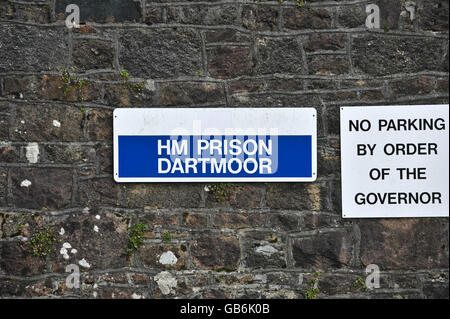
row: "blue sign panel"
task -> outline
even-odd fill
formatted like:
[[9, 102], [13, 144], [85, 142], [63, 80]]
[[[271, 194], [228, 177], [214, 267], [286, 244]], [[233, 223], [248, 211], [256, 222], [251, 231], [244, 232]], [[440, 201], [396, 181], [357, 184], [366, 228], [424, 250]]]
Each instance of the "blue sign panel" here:
[[226, 181], [314, 181], [316, 177], [316, 114], [314, 109], [279, 109], [200, 109], [162, 109], [116, 109], [114, 113], [114, 170], [115, 180], [119, 182], [153, 182]]

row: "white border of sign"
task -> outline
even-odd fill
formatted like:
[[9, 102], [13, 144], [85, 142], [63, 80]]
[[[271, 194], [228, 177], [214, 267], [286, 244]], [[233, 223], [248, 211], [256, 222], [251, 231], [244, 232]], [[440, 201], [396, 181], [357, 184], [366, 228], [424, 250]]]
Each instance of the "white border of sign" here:
[[[340, 107], [341, 174], [342, 202], [342, 218], [392, 218], [415, 217], [448, 217], [449, 193], [449, 174], [448, 161], [449, 147], [448, 143], [449, 119], [449, 105], [422, 105], [370, 106], [358, 106]], [[356, 192], [367, 194], [371, 192], [441, 192], [443, 205], [439, 206], [420, 204], [365, 205], [359, 206], [354, 202]], [[400, 119], [429, 118], [436, 115], [445, 119], [445, 130], [439, 130], [402, 131], [379, 132], [378, 127], [374, 125], [380, 119]], [[393, 155], [388, 157], [379, 147], [388, 143], [429, 143], [434, 142], [438, 144], [439, 157], [423, 155]], [[400, 167], [427, 167], [427, 180], [399, 180], [395, 170]], [[364, 118], [372, 123], [372, 128], [366, 132], [362, 130], [350, 134], [348, 127], [343, 125], [351, 120], [363, 120]], [[375, 181], [369, 178], [369, 172], [371, 168], [385, 168], [390, 169], [390, 175], [384, 180]], [[377, 144], [372, 156], [357, 156], [356, 144]], [[448, 162], [443, 163], [446, 157]]]
[[[317, 177], [317, 112], [315, 108], [308, 108], [303, 108], [116, 108], [113, 113], [114, 181], [119, 182], [240, 182], [314, 182]], [[244, 129], [250, 126], [269, 131], [273, 128], [278, 129], [278, 135], [312, 135], [312, 178], [291, 178], [269, 177], [242, 178], [206, 178], [202, 177], [194, 178], [175, 178], [171, 177], [151, 178], [118, 178], [118, 135], [170, 135], [172, 129], [179, 128], [184, 129], [181, 135], [204, 135], [204, 128], [215, 128], [222, 130], [233, 128]], [[189, 124], [192, 128], [186, 125], [195, 121], [201, 121], [201, 128]]]

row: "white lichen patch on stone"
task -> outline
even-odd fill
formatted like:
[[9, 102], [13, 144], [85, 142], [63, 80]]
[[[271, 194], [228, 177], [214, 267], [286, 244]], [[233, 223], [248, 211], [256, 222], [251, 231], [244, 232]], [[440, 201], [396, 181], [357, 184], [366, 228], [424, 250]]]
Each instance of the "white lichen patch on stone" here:
[[145, 81], [145, 88], [150, 91], [155, 91], [156, 89], [155, 85], [155, 81], [150, 79]]
[[136, 294], [138, 293], [133, 293], [132, 296], [133, 299], [142, 299], [142, 295]]
[[70, 243], [64, 243], [60, 250], [60, 254], [64, 256], [62, 257], [67, 260], [70, 258], [68, 254], [68, 249], [72, 248], [71, 247]]
[[53, 120], [53, 126], [55, 127], [59, 127], [57, 128], [61, 127], [61, 123], [57, 120]]
[[69, 260], [69, 255], [67, 253], [67, 249], [63, 247], [60, 249], [60, 254], [64, 256], [62, 257], [67, 260], [68, 258]]
[[177, 286], [177, 280], [167, 271], [162, 271], [155, 276], [154, 279], [158, 285], [158, 286], [160, 290], [163, 295], [167, 295], [173, 292], [173, 291]]
[[84, 258], [82, 259], [78, 262], [79, 265], [85, 268], [90, 268], [91, 266]]
[[267, 281], [267, 275], [265, 274], [256, 274], [254, 277], [254, 281], [259, 281], [263, 283], [266, 283]]
[[162, 254], [159, 259], [159, 262], [164, 265], [174, 265], [176, 264], [178, 260], [176, 256], [174, 255], [172, 251], [167, 251]]
[[25, 148], [26, 152], [26, 159], [27, 159], [29, 163], [37, 163], [39, 158], [39, 147], [37, 143], [35, 142], [31, 142], [33, 143], [29, 143]]
[[25, 187], [27, 188], [32, 185], [31, 181], [30, 181], [27, 179], [26, 179], [22, 181], [20, 185], [21, 187]]
[[238, 95], [236, 96], [237, 100], [239, 100], [241, 102], [248, 102], [250, 99], [248, 95]]
[[255, 249], [256, 253], [262, 254], [266, 256], [270, 256], [275, 253], [279, 251], [272, 246], [270, 245], [263, 245], [265, 246], [260, 246]]
[[94, 225], [94, 230], [95, 232], [99, 232], [99, 227], [96, 225]]

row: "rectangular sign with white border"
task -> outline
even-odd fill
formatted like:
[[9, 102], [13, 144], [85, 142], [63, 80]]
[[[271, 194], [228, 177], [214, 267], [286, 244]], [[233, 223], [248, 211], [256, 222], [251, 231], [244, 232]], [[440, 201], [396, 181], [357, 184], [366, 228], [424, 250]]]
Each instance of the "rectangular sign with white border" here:
[[134, 108], [114, 109], [114, 132], [113, 136], [114, 150], [114, 179], [118, 182], [271, 182], [311, 182], [316, 179], [317, 161], [317, 117], [315, 108]]
[[421, 105], [419, 106], [384, 106], [342, 107], [340, 112], [341, 140], [342, 204], [342, 214], [343, 218], [400, 217], [449, 217], [449, 105]]

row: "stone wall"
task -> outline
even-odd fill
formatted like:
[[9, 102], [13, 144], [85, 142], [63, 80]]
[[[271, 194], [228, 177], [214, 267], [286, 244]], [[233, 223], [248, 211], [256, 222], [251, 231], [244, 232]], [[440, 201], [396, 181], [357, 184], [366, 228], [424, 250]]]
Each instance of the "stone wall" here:
[[[448, 298], [449, 237], [448, 218], [366, 219], [342, 219], [340, 198], [339, 107], [353, 105], [448, 104], [448, 78], [448, 1], [312, 0], [297, 4], [294, 0], [272, 1], [213, 0], [207, 1], [62, 0], [20, 1], [0, 0], [0, 297], [183, 298], [305, 298], [311, 290], [311, 280], [318, 282], [318, 298]], [[315, 183], [240, 183], [207, 185], [202, 183], [116, 184], [112, 176], [112, 110], [119, 107], [162, 107], [316, 107], [318, 114], [318, 177]], [[376, 2], [381, 8], [381, 29], [365, 29], [365, 6]], [[381, 272], [380, 289], [366, 290], [361, 283], [366, 277], [365, 269], [368, 264], [377, 264]], [[65, 27], [65, 7], [72, 2], [80, 6], [82, 25], [78, 30]], [[81, 267], [81, 285], [79, 289], [67, 287], [65, 267], [71, 264]], [[411, 5], [416, 7], [413, 21], [405, 7]]]

